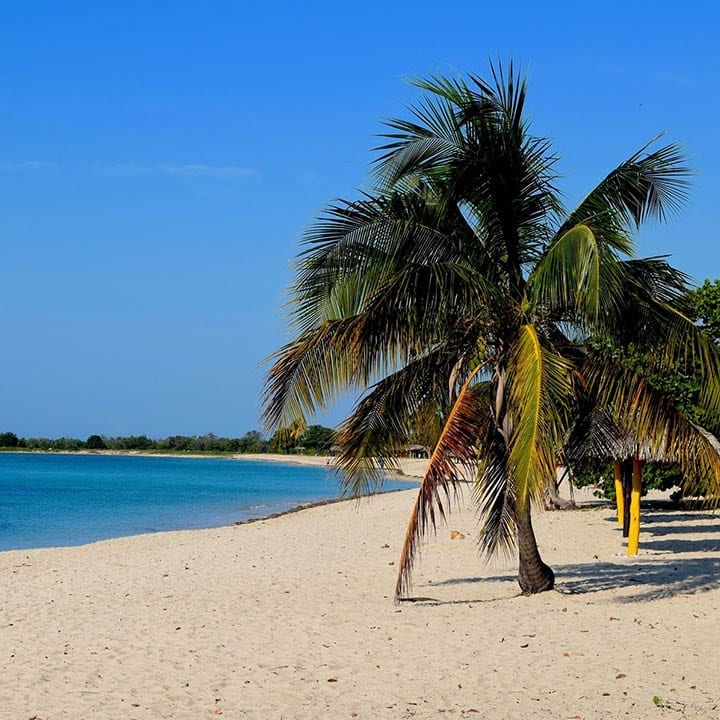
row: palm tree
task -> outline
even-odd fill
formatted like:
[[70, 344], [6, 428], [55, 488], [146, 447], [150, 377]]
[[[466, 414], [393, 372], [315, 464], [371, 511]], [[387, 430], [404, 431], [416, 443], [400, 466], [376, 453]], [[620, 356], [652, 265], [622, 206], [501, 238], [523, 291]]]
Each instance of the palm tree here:
[[[487, 555], [518, 546], [520, 588], [525, 595], [553, 588], [554, 573], [540, 558], [530, 512], [555, 472], [555, 459], [571, 427], [573, 409], [580, 397], [604, 392], [603, 382], [611, 382], [620, 403], [603, 396], [605, 406], [640, 422], [638, 433], [662, 439], [667, 415], [653, 414], [648, 394], [629, 393], [632, 385], [601, 346], [589, 353], [583, 344], [591, 333], [616, 338], [622, 328], [622, 310], [632, 296], [660, 329], [658, 362], [668, 362], [688, 352], [698, 356], [707, 379], [706, 402], [720, 407], [720, 361], [704, 337], [675, 306], [679, 276], [662, 260], [634, 260], [633, 232], [647, 219], [662, 219], [681, 202], [687, 181], [681, 155], [675, 145], [643, 149], [611, 172], [572, 213], [565, 214], [556, 188], [555, 159], [548, 141], [531, 135], [524, 113], [527, 86], [511, 65], [507, 74], [492, 67], [492, 81], [435, 77], [414, 82], [427, 96], [412, 109], [413, 120], [391, 120], [375, 167], [375, 186], [361, 200], [336, 202], [306, 233], [289, 304], [295, 338], [272, 356], [264, 396], [266, 422], [272, 427], [310, 415], [350, 389], [364, 393], [338, 432], [344, 488], [356, 494], [381, 483], [380, 467], [392, 467], [418, 412], [431, 404], [445, 420], [410, 518], [400, 564], [396, 598], [406, 595], [420, 539], [446, 512], [471, 475], [481, 520], [480, 547]], [[695, 451], [688, 460], [720, 464]]]

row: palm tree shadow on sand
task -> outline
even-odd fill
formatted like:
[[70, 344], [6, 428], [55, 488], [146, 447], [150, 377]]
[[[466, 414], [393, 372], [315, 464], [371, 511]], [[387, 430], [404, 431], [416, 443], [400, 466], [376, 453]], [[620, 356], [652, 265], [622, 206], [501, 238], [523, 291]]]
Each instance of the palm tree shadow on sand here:
[[[675, 596], [696, 594], [720, 588], [720, 557], [696, 558], [670, 557], [666, 559], [644, 559], [631, 564], [607, 562], [556, 565], [557, 584], [554, 590], [561, 594], [570, 595], [590, 594], [616, 590], [630, 591], [613, 599], [618, 603], [646, 602]], [[432, 583], [432, 588], [493, 582], [516, 581], [514, 574], [457, 578]], [[425, 596], [407, 598], [405, 601], [436, 605], [461, 604], [478, 604], [505, 600], [508, 596], [467, 599], [443, 600]], [[702, 540], [695, 543], [694, 550], [703, 551]], [[714, 543], [714, 550], [720, 550], [720, 540]], [[669, 545], [678, 541], [668, 541]]]
[[631, 591], [616, 598], [616, 602], [623, 603], [650, 601], [674, 596], [695, 594], [720, 588], [720, 557], [696, 558], [670, 557], [666, 559], [646, 559], [631, 564], [604, 562], [600, 563], [567, 565], [558, 567], [558, 592], [565, 594], [587, 594], [619, 589]]
[[[718, 515], [706, 512], [695, 512], [691, 515], [675, 512], [648, 513], [643, 519], [643, 532], [645, 537], [641, 547], [647, 554], [633, 559], [625, 557], [620, 561], [565, 564], [555, 566], [557, 583], [555, 589], [559, 593], [569, 595], [598, 593], [616, 590], [623, 591], [613, 601], [620, 603], [643, 602], [680, 595], [691, 595], [720, 588], [720, 519]], [[432, 583], [433, 588], [484, 583], [515, 581], [513, 572], [500, 575], [456, 578]], [[499, 601], [502, 597], [445, 601], [428, 597], [417, 597], [413, 601], [437, 604], [466, 604]], [[688, 557], [687, 553], [706, 553], [705, 557]], [[688, 538], [691, 533], [696, 537]]]

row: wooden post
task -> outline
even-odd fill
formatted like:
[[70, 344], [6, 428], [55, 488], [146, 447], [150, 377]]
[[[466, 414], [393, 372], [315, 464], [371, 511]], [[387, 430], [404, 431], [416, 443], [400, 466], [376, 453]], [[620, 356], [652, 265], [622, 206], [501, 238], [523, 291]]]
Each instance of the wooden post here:
[[637, 555], [639, 546], [640, 524], [640, 500], [642, 485], [642, 461], [638, 458], [634, 457], [633, 462], [632, 487], [630, 509], [630, 530], [628, 538], [627, 555]]
[[628, 458], [622, 461], [621, 466], [623, 493], [623, 538], [628, 538], [630, 530], [630, 518], [632, 487], [633, 463], [632, 458]]
[[617, 460], [613, 460], [613, 466], [616, 502], [618, 525], [623, 526], [624, 508], [624, 504], [622, 480], [621, 469], [621, 463]]

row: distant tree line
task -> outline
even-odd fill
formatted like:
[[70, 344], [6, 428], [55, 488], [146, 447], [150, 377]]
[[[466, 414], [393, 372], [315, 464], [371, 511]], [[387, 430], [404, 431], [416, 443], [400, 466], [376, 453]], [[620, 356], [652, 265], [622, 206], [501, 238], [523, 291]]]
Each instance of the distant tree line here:
[[260, 432], [253, 430], [238, 438], [221, 437], [211, 433], [199, 436], [174, 435], [163, 439], [153, 439], [145, 435], [115, 437], [93, 434], [84, 440], [70, 437], [51, 438], [23, 438], [12, 432], [0, 432], [0, 450], [55, 451], [108, 450], [123, 451], [140, 451], [166, 453], [267, 453], [323, 455], [329, 453], [334, 441], [335, 433], [332, 429], [318, 425], [312, 425], [299, 431], [278, 430], [270, 439], [264, 439]]

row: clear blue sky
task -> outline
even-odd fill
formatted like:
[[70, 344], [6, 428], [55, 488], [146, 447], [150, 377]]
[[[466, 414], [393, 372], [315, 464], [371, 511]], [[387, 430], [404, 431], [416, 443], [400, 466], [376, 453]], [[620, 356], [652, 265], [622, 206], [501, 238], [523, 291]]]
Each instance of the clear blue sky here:
[[[368, 2], [36, 2], [5, 3], [0, 14], [0, 287], [3, 303], [0, 366], [0, 428], [26, 436], [214, 433], [236, 436], [259, 426], [259, 395], [263, 374], [262, 359], [286, 340], [281, 304], [301, 232], [328, 201], [363, 185], [382, 116], [402, 115], [413, 94], [403, 78], [440, 71], [486, 73], [489, 58], [514, 58], [527, 70], [530, 82], [529, 110], [536, 133], [551, 137], [560, 156], [566, 202], [572, 205], [608, 171], [661, 130], [684, 144], [697, 174], [688, 210], [667, 228], [650, 228], [641, 238], [641, 254], [672, 253], [674, 264], [699, 279], [720, 277], [720, 245], [715, 232], [720, 181], [718, 118], [720, 114], [720, 11], [713, 2], [504, 3]], [[332, 425], [341, 415], [336, 411], [320, 419]]]

